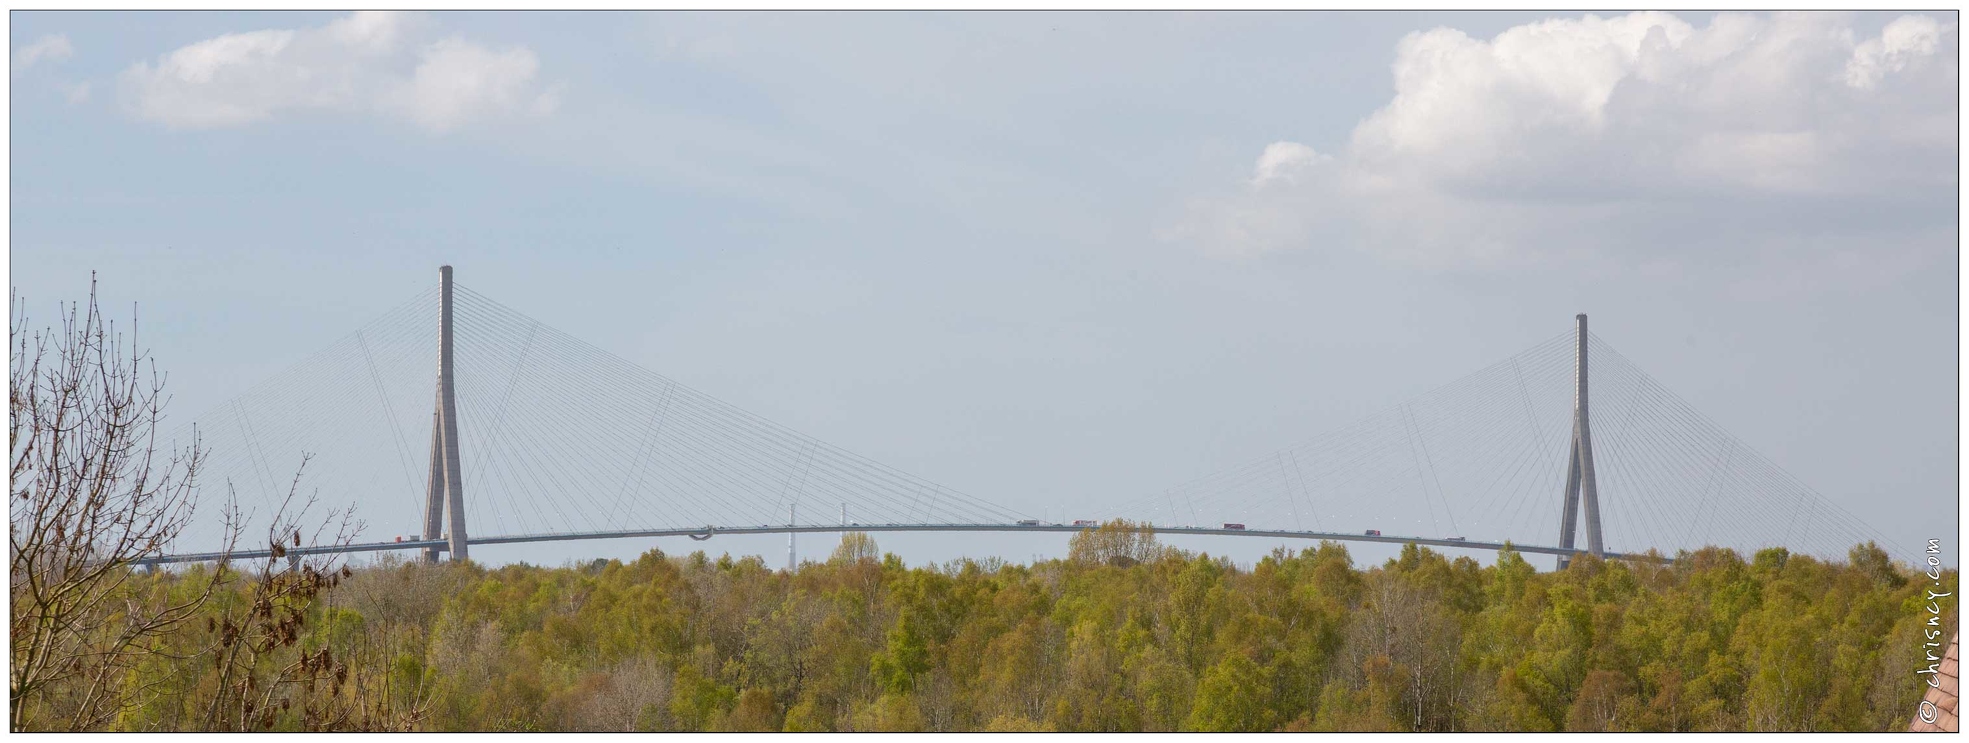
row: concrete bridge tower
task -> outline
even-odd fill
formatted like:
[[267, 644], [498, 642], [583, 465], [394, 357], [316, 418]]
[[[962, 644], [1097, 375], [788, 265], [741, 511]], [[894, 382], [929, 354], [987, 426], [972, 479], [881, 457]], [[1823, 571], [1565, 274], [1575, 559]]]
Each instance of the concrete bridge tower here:
[[[1604, 556], [1604, 551], [1590, 428], [1588, 370], [1588, 333], [1587, 314], [1578, 314], [1577, 319], [1574, 432], [1572, 438], [1560, 533], [1560, 548], [1574, 549], [1578, 513], [1583, 499], [1586, 524], [1587, 551], [1596, 556]], [[1570, 563], [1570, 556], [1559, 556], [1558, 568], [1564, 570]]]
[[[451, 561], [462, 561], [468, 559], [466, 523], [462, 491], [462, 475], [454, 382], [453, 271], [451, 265], [440, 266], [439, 356], [432, 442], [431, 465], [427, 494], [423, 540], [446, 539]], [[438, 548], [425, 548], [424, 558], [428, 563], [437, 561]], [[449, 529], [445, 529], [447, 511]]]

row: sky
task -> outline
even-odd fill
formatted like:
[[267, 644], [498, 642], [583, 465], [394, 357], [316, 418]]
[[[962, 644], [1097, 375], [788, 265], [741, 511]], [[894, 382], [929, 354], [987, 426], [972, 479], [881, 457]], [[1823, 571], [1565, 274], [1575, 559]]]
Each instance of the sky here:
[[[1599, 337], [1769, 460], [1898, 542], [1957, 541], [1958, 20], [1955, 14], [1147, 13], [11, 13], [11, 287], [40, 316], [85, 293], [93, 270], [107, 304], [140, 307], [142, 340], [168, 372], [174, 416], [205, 412], [435, 283], [437, 265], [455, 265], [460, 283], [616, 354], [773, 421], [951, 488], [1057, 520], [1193, 480], [1379, 411], [1563, 332], [1585, 311]], [[880, 544], [915, 564], [989, 554], [1017, 561], [1066, 553], [1063, 536], [883, 535]], [[697, 548], [684, 539], [474, 549], [477, 560], [548, 562]], [[1260, 540], [1194, 538], [1175, 543], [1249, 562], [1277, 545]], [[723, 537], [702, 547], [783, 560], [783, 537]], [[823, 559], [832, 539], [806, 537], [801, 555]], [[1356, 559], [1378, 562], [1389, 550], [1355, 544]]]

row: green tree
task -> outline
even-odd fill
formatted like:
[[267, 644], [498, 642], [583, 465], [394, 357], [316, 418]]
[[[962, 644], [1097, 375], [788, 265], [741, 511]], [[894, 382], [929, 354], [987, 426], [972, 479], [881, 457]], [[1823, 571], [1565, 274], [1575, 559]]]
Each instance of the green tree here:
[[898, 694], [906, 693], [914, 689], [916, 676], [929, 669], [927, 644], [911, 611], [905, 610], [898, 615], [895, 625], [888, 631], [886, 648], [871, 660], [871, 671], [886, 692]]
[[1247, 731], [1270, 730], [1276, 723], [1275, 714], [1264, 704], [1269, 697], [1269, 673], [1242, 654], [1229, 654], [1209, 671], [1199, 684], [1195, 705], [1186, 724], [1187, 729], [1201, 731]]

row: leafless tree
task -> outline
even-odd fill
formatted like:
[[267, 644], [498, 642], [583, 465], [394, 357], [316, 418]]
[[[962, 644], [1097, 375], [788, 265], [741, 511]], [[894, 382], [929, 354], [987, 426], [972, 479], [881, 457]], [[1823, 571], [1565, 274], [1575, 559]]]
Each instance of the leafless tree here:
[[458, 591], [469, 579], [470, 573], [451, 563], [428, 563], [415, 559], [406, 559], [395, 553], [386, 552], [372, 562], [354, 568], [354, 575], [328, 596], [328, 604], [354, 610], [368, 620], [388, 627], [425, 628], [433, 626], [446, 597]]
[[1103, 523], [1096, 529], [1085, 529], [1073, 535], [1070, 540], [1069, 558], [1074, 561], [1092, 565], [1111, 565], [1122, 567], [1158, 560], [1167, 553], [1167, 549], [1158, 543], [1152, 527], [1148, 524], [1118, 519]]
[[652, 656], [641, 656], [621, 661], [593, 678], [593, 682], [580, 688], [583, 692], [568, 716], [566, 729], [599, 732], [633, 732], [658, 730], [665, 724], [670, 697], [671, 673]]
[[[24, 305], [15, 298], [10, 347], [10, 439], [12, 458], [10, 499], [10, 724], [13, 729], [97, 730], [167, 691], [177, 679], [134, 671], [151, 658], [179, 661], [208, 658], [222, 671], [218, 695], [207, 701], [205, 726], [237, 729], [264, 722], [271, 705], [299, 702], [303, 728], [392, 728], [415, 719], [417, 693], [406, 706], [385, 704], [388, 678], [347, 680], [347, 664], [322, 648], [302, 649], [295, 644], [315, 598], [341, 580], [332, 548], [346, 545], [361, 526], [346, 514], [330, 513], [309, 536], [308, 546], [331, 548], [305, 560], [296, 550], [304, 541], [302, 523], [314, 499], [298, 499], [300, 471], [269, 528], [263, 561], [241, 572], [232, 565], [244, 521], [228, 483], [225, 500], [203, 516], [223, 524], [218, 569], [154, 576], [137, 569], [170, 549], [198, 511], [197, 482], [205, 455], [194, 427], [181, 447], [158, 436], [167, 397], [153, 358], [102, 316], [93, 284], [88, 301], [64, 306], [59, 328], [31, 331]], [[206, 614], [208, 639], [197, 640], [199, 614]], [[285, 694], [298, 686], [310, 695]]]
[[[167, 399], [153, 359], [102, 317], [92, 283], [89, 300], [64, 306], [59, 328], [30, 331], [24, 305], [15, 297], [10, 349], [10, 442], [12, 457], [10, 506], [10, 725], [17, 731], [31, 723], [38, 728], [85, 729], [98, 727], [141, 699], [147, 689], [123, 684], [124, 671], [153, 649], [148, 641], [177, 628], [201, 609], [217, 587], [217, 574], [186, 592], [138, 591], [132, 565], [160, 554], [184, 528], [194, 509], [195, 479], [203, 458], [195, 431], [182, 448], [159, 441], [157, 428]], [[58, 695], [60, 705], [43, 704]]]
[[1341, 652], [1344, 661], [1337, 665], [1341, 677], [1355, 683], [1365, 683], [1360, 671], [1373, 656], [1383, 657], [1403, 678], [1402, 707], [1414, 731], [1446, 731], [1453, 728], [1460, 688], [1457, 677], [1458, 652], [1461, 645], [1461, 631], [1436, 592], [1409, 584], [1398, 575], [1382, 572], [1371, 577]]
[[207, 701], [203, 728], [210, 730], [269, 730], [280, 724], [306, 730], [407, 730], [426, 714], [431, 694], [419, 679], [415, 689], [394, 689], [384, 659], [348, 656], [378, 654], [368, 646], [344, 647], [340, 658], [328, 642], [313, 647], [302, 641], [314, 605], [352, 574], [336, 549], [348, 545], [362, 526], [346, 511], [330, 511], [306, 538], [303, 523], [317, 504], [315, 497], [299, 495], [305, 457], [269, 528], [267, 558], [256, 562], [240, 602], [228, 602], [217, 617], [209, 617], [206, 629], [214, 635], [211, 660], [220, 673], [216, 693]]

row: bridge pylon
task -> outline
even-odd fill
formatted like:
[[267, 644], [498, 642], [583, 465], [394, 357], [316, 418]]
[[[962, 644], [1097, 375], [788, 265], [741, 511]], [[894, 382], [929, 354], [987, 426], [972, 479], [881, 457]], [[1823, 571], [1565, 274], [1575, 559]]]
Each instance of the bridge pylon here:
[[[453, 271], [451, 265], [440, 266], [439, 353], [431, 455], [431, 466], [426, 502], [423, 540], [445, 539], [451, 561], [467, 560], [467, 535], [464, 509], [454, 376], [453, 293]], [[438, 549], [433, 547], [424, 549], [424, 561], [436, 562]]]
[[[1596, 556], [1605, 555], [1595, 473], [1590, 425], [1588, 370], [1588, 333], [1587, 314], [1577, 314], [1574, 429], [1571, 444], [1560, 531], [1560, 548], [1570, 550], [1575, 547], [1578, 513], [1583, 502], [1588, 552]], [[1563, 570], [1570, 564], [1570, 556], [1560, 555], [1557, 568]]]

